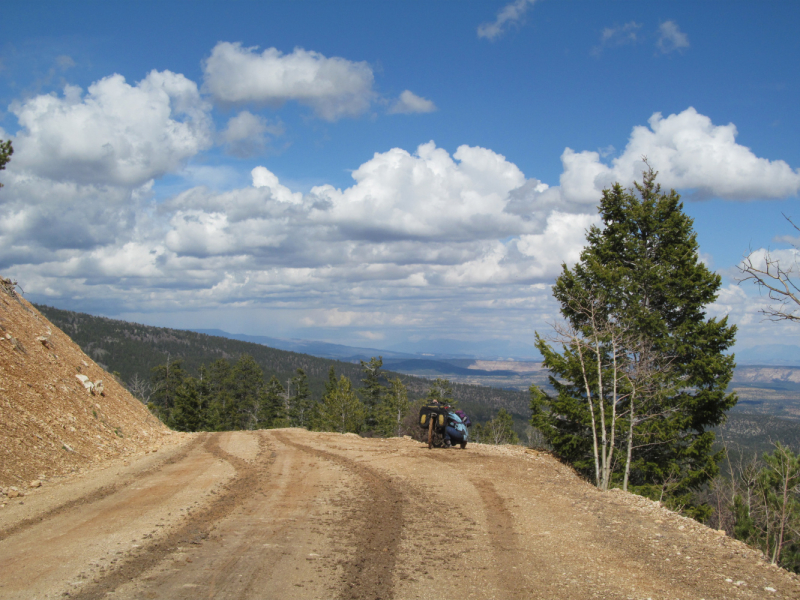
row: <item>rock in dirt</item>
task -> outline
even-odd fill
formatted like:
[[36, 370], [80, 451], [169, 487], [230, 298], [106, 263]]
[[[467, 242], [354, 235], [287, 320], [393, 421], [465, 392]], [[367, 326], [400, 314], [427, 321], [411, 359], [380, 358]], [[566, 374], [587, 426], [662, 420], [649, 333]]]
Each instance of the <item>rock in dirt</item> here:
[[[70, 474], [108, 459], [145, 450], [172, 433], [117, 381], [91, 359], [63, 332], [53, 325], [24, 298], [0, 285], [0, 320], [6, 343], [0, 344], [0, 484], [4, 486]], [[93, 402], [102, 396], [102, 415]]]

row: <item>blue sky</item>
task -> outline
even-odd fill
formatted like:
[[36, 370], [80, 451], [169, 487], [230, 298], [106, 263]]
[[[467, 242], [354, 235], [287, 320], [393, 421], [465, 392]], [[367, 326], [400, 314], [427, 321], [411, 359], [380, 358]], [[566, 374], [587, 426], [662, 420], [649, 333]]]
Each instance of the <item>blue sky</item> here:
[[0, 139], [12, 139], [17, 151], [0, 181], [0, 272], [19, 280], [30, 299], [51, 305], [162, 325], [325, 340], [383, 348], [480, 350], [521, 356], [536, 330], [545, 331], [558, 312], [548, 290], [562, 263], [577, 259], [585, 228], [595, 222], [600, 189], [616, 179], [629, 185], [645, 152], [665, 183], [684, 194], [686, 210], [694, 219], [703, 258], [724, 277], [723, 290], [708, 314], [727, 315], [740, 326], [739, 348], [770, 342], [795, 343], [796, 329], [760, 321], [764, 299], [733, 281], [742, 254], [769, 248], [791, 261], [791, 228], [781, 215], [795, 216], [800, 182], [799, 45], [800, 6], [795, 2], [519, 2], [6, 2], [0, 24]]

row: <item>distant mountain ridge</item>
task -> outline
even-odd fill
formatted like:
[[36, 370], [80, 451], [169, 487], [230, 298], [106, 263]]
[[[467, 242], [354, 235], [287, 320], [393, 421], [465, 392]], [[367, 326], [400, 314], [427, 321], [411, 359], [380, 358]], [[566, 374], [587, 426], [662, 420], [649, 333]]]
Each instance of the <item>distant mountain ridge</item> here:
[[786, 366], [773, 366], [744, 365], [736, 367], [731, 385], [735, 387], [762, 387], [766, 388], [800, 392], [800, 367]]
[[203, 334], [259, 344], [282, 350], [296, 352], [324, 358], [354, 362], [361, 360], [368, 360], [373, 357], [380, 356], [387, 358], [417, 358], [416, 355], [406, 353], [362, 347], [356, 347], [317, 341], [293, 339], [284, 339], [265, 336], [257, 336], [242, 334], [235, 334], [217, 329], [192, 329], [192, 331]]
[[796, 366], [800, 367], [800, 346], [796, 345], [780, 344], [773, 344], [771, 345], [758, 345], [747, 349], [739, 350], [735, 352], [736, 361], [738, 365], [779, 366]]
[[[276, 348], [259, 343], [232, 338], [229, 333], [223, 337], [200, 332], [156, 327], [63, 310], [43, 305], [35, 305], [47, 318], [71, 337], [85, 352], [110, 372], [117, 372], [123, 381], [129, 382], [134, 375], [148, 379], [153, 368], [163, 364], [168, 360], [183, 360], [185, 370], [196, 376], [200, 366], [222, 358], [233, 361], [243, 354], [250, 354], [262, 369], [266, 379], [275, 374], [282, 383], [295, 375], [297, 367], [306, 372], [312, 397], [320, 398], [327, 382], [329, 369], [333, 366], [337, 375], [346, 375], [356, 388], [360, 387], [363, 374], [356, 358], [341, 360], [314, 356], [310, 354]], [[529, 414], [529, 396], [526, 392], [479, 385], [453, 382], [454, 396], [476, 422], [492, 419], [501, 407], [513, 414], [516, 424], [524, 426]], [[412, 397], [419, 397], [425, 394], [430, 386], [429, 379], [403, 373], [402, 378]], [[381, 350], [359, 349], [368, 351], [363, 360], [383, 354]], [[401, 374], [385, 368], [386, 375], [390, 378]], [[335, 344], [329, 344], [327, 351], [338, 351]], [[241, 336], [253, 339], [260, 336]]]
[[[201, 333], [260, 344], [288, 351], [297, 352], [330, 359], [356, 363], [360, 360], [367, 360], [374, 356], [383, 356], [384, 368], [407, 374], [428, 377], [442, 376], [499, 377], [511, 377], [523, 372], [541, 371], [541, 362], [512, 360], [502, 361], [488, 361], [461, 355], [426, 353], [411, 354], [382, 349], [358, 347], [307, 340], [290, 340], [261, 336], [251, 336], [243, 334], [233, 334], [217, 329], [194, 330]], [[731, 386], [761, 386], [769, 388], [800, 391], [800, 346], [784, 345], [762, 345], [735, 352], [737, 366]]]
[[[385, 371], [401, 373], [414, 397], [424, 394], [432, 377], [444, 377], [453, 380], [456, 397], [473, 411], [479, 421], [489, 418], [501, 407], [514, 414], [517, 423], [525, 423], [529, 414], [529, 396], [526, 390], [531, 383], [548, 388], [547, 371], [536, 361], [508, 361], [416, 355], [393, 351], [304, 340], [283, 340], [266, 336], [251, 336], [210, 329], [200, 332], [154, 327], [36, 305], [43, 314], [77, 342], [85, 352], [110, 371], [117, 371], [125, 382], [135, 374], [148, 379], [152, 368], [169, 360], [182, 359], [189, 372], [196, 373], [201, 364], [209, 364], [220, 357], [235, 361], [242, 353], [251, 354], [261, 366], [267, 378], [274, 374], [283, 382], [294, 375], [298, 367], [307, 372], [312, 394], [322, 394], [330, 366], [334, 366], [337, 375], [347, 375], [357, 388], [362, 375], [358, 361], [383, 355]], [[782, 415], [800, 400], [800, 367], [764, 364], [771, 355], [757, 346], [752, 356], [758, 365], [746, 364], [746, 350], [736, 355], [738, 364], [731, 387], [741, 389], [742, 409], [754, 402], [762, 402], [764, 411]], [[780, 356], [789, 357], [793, 346], [777, 347]], [[784, 407], [780, 413], [775, 412], [776, 402]]]
[[[218, 329], [191, 329], [195, 332], [266, 345], [270, 347], [288, 351], [310, 354], [317, 357], [356, 362], [376, 356], [382, 356], [385, 362], [389, 359], [423, 360], [443, 361], [460, 367], [472, 361], [510, 362], [514, 361], [535, 362], [543, 360], [536, 349], [528, 344], [514, 344], [501, 340], [474, 342], [462, 342], [455, 340], [432, 340], [429, 347], [422, 342], [391, 349], [381, 349], [302, 339], [287, 339], [231, 333]], [[759, 345], [735, 351], [737, 366], [773, 366], [800, 367], [800, 345], [775, 344], [771, 345]], [[499, 355], [506, 358], [498, 360]]]
[[450, 363], [451, 362], [414, 358], [416, 359], [398, 360], [384, 360], [384, 365], [389, 369], [405, 373], [409, 372], [418, 373], [430, 372], [436, 374], [446, 375], [450, 374], [455, 375], [460, 375], [479, 376], [483, 375], [490, 376], [512, 376], [516, 375], [515, 371], [509, 370], [494, 370], [490, 371], [481, 369], [467, 368]]

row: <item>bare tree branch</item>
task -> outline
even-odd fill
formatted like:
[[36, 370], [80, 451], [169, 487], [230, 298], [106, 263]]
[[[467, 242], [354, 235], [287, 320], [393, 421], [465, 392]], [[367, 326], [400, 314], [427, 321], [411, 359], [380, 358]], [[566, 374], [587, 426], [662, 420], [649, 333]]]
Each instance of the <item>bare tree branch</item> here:
[[[793, 278], [797, 276], [798, 270], [797, 257], [790, 266], [783, 264], [766, 249], [763, 262], [754, 260], [755, 252], [751, 251], [738, 267], [743, 276], [737, 280], [739, 284], [749, 281], [758, 286], [760, 291], [766, 293], [774, 305], [760, 310], [767, 320], [774, 321], [800, 321], [800, 288]], [[787, 216], [783, 215], [786, 220], [800, 233], [800, 228]]]

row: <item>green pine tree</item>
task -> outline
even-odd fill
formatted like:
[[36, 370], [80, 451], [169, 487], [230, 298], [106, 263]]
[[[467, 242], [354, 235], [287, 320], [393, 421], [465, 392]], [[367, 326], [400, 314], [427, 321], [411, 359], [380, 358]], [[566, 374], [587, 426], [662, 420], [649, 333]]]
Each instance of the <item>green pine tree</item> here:
[[251, 355], [243, 353], [232, 367], [228, 384], [235, 403], [237, 412], [235, 425], [235, 429], [253, 429], [257, 426], [261, 395], [261, 390], [264, 384], [262, 371]]
[[352, 432], [359, 433], [364, 425], [364, 407], [353, 389], [349, 379], [342, 375], [337, 383], [336, 388], [327, 393], [323, 398], [319, 411], [319, 424], [321, 429], [325, 431], [336, 431], [340, 433]]
[[208, 388], [210, 397], [209, 420], [208, 430], [221, 431], [229, 431], [239, 429], [239, 409], [234, 391], [234, 382], [232, 366], [227, 359], [221, 358], [211, 363], [208, 369]]
[[206, 411], [207, 407], [201, 394], [198, 383], [194, 378], [188, 377], [176, 391], [174, 405], [170, 418], [169, 426], [178, 431], [193, 432], [205, 430]]
[[290, 421], [292, 427], [308, 427], [310, 423], [312, 404], [307, 376], [305, 372], [302, 368], [297, 368], [295, 377], [291, 378], [291, 386], [293, 391], [288, 402], [288, 414]]
[[[691, 506], [692, 492], [717, 474], [719, 455], [712, 450], [714, 434], [710, 429], [722, 422], [726, 413], [736, 402], [735, 394], [725, 392], [734, 369], [734, 357], [724, 353], [733, 345], [736, 327], [727, 324], [727, 319], [705, 319], [705, 307], [716, 299], [721, 280], [700, 261], [692, 219], [685, 214], [677, 192], [663, 193], [651, 168], [633, 190], [625, 190], [618, 184], [604, 191], [599, 210], [604, 225], [590, 228], [579, 262], [571, 269], [564, 265], [553, 291], [568, 325], [579, 336], [597, 342], [598, 351], [587, 360], [582, 345], [566, 342], [560, 354], [537, 334], [537, 342], [557, 394], [551, 398], [532, 385], [532, 424], [540, 430], [558, 453], [588, 474], [596, 460], [593, 455], [592, 421], [611, 420], [611, 410], [619, 411], [614, 431], [608, 431], [610, 452], [619, 452], [629, 426], [625, 419], [634, 379], [621, 377], [613, 388], [607, 376], [612, 366], [617, 375], [630, 368], [633, 354], [655, 356], [659, 367], [649, 383], [647, 411], [634, 413], [630, 485], [640, 493], [659, 499], [663, 494], [675, 505]], [[590, 413], [587, 389], [604, 401]], [[624, 465], [625, 459], [612, 460], [608, 464]], [[696, 516], [701, 516], [704, 507], [694, 507]]]
[[380, 371], [383, 363], [381, 357], [372, 357], [370, 362], [360, 361], [363, 374], [361, 393], [364, 399], [365, 415], [365, 425], [368, 430], [377, 429], [378, 425], [380, 408], [386, 391], [382, 383], [385, 377]]
[[329, 369], [328, 380], [325, 384], [325, 394], [331, 393], [337, 388], [338, 382], [336, 375], [335, 369], [332, 364]]
[[323, 399], [337, 389], [338, 381], [334, 366], [331, 364], [328, 374], [328, 379], [324, 384], [324, 391], [320, 400], [311, 402], [307, 427], [313, 431], [325, 431], [322, 421]]
[[389, 382], [390, 386], [383, 397], [383, 400], [377, 412], [377, 429], [384, 437], [401, 436], [402, 421], [408, 413], [410, 405], [407, 388], [398, 377]]
[[153, 392], [150, 399], [151, 404], [155, 407], [157, 415], [167, 424], [170, 420], [177, 393], [188, 376], [182, 365], [182, 360], [171, 360], [167, 360], [164, 365], [157, 366], [152, 370], [151, 381]]
[[236, 409], [234, 399], [229, 386], [231, 379], [231, 364], [224, 358], [220, 358], [211, 363], [207, 369], [206, 386], [209, 398], [207, 429], [213, 431], [225, 431], [234, 429], [236, 420]]
[[280, 428], [289, 426], [289, 420], [287, 417], [285, 401], [285, 389], [274, 374], [262, 390], [258, 423], [258, 428]]

